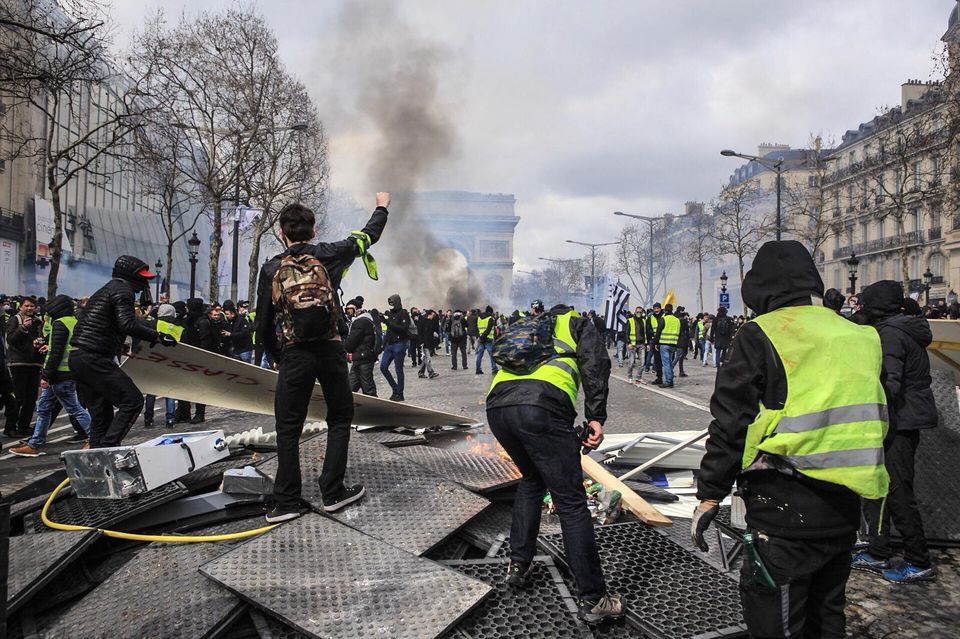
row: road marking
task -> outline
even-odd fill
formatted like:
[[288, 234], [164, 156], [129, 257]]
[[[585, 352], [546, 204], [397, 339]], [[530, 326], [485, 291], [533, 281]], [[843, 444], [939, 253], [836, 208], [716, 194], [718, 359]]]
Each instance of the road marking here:
[[[710, 413], [709, 407], [697, 403], [682, 397], [647, 384], [642, 384], [638, 387], [656, 394], [661, 395], [688, 406], [705, 412]], [[611, 374], [612, 377], [632, 386], [637, 386], [628, 381], [628, 379], [619, 375]]]
[[[47, 445], [53, 444], [65, 441], [71, 438], [69, 436], [64, 436], [47, 441]], [[16, 455], [10, 454], [0, 456], [0, 461], [12, 458], [17, 457]], [[25, 459], [38, 459], [36, 458], [29, 458], [25, 457]], [[47, 455], [51, 455], [48, 452]], [[80, 444], [80, 442], [77, 443]]]

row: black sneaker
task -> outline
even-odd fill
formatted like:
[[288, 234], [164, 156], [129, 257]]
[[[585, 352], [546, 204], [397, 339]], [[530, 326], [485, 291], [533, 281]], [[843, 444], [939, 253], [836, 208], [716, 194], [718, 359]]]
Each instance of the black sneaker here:
[[298, 510], [290, 510], [283, 508], [275, 507], [266, 514], [266, 521], [269, 523], [279, 523], [295, 519], [301, 516], [302, 512]]
[[477, 370], [475, 374], [478, 375], [482, 375], [485, 373], [481, 370]]
[[434, 379], [439, 377], [440, 376], [439, 373], [435, 372], [433, 372], [429, 374], [429, 379]]
[[512, 587], [523, 587], [527, 585], [529, 579], [533, 572], [534, 568], [532, 563], [524, 563], [511, 561], [508, 568], [507, 576], [505, 580], [506, 584]]
[[404, 401], [404, 397], [403, 394], [399, 393], [394, 393], [390, 396], [389, 400], [391, 401], [400, 402]]
[[144, 428], [148, 429], [153, 428], [153, 424], [154, 425], [152, 420], [145, 420], [144, 423]]
[[365, 493], [365, 489], [363, 485], [353, 485], [345, 488], [339, 497], [329, 500], [324, 497], [323, 504], [323, 510], [329, 513], [333, 513], [361, 499]]
[[594, 601], [578, 600], [578, 617], [588, 624], [597, 624], [609, 619], [613, 620], [620, 619], [625, 615], [625, 607], [621, 594], [610, 592], [599, 599]]
[[84, 433], [80, 433], [76, 432], [67, 440], [73, 443], [86, 441], [89, 436]]
[[661, 388], [673, 388], [675, 384], [671, 383], [662, 383], [664, 384], [660, 384]]

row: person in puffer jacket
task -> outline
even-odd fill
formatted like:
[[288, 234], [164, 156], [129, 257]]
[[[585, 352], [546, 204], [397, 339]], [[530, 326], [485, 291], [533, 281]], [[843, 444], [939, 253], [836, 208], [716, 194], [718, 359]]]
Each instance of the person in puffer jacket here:
[[145, 262], [133, 256], [123, 255], [116, 260], [111, 280], [91, 296], [74, 330], [71, 344], [75, 349], [70, 355], [69, 366], [91, 413], [90, 448], [118, 447], [144, 407], [143, 394], [132, 381], [120, 368], [118, 362], [126, 337], [130, 336], [153, 344], [176, 345], [176, 340], [172, 336], [163, 334], [137, 320], [134, 308], [137, 294], [144, 292], [149, 293], [149, 282], [154, 276]]

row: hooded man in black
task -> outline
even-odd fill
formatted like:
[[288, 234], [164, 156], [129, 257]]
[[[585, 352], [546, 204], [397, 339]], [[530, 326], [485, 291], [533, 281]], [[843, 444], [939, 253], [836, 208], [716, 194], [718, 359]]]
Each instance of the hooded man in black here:
[[[412, 324], [409, 312], [403, 308], [401, 299], [399, 295], [393, 293], [388, 299], [389, 310], [387, 314], [387, 328], [384, 339], [383, 350], [380, 365], [380, 371], [391, 387], [392, 393], [390, 400], [395, 401], [404, 401], [404, 388], [405, 382], [403, 366], [410, 338], [410, 331]], [[390, 364], [394, 364], [396, 378], [390, 373]]]
[[[870, 534], [870, 547], [854, 556], [853, 568], [882, 574], [887, 580], [899, 583], [911, 583], [934, 580], [937, 574], [931, 563], [914, 489], [914, 467], [921, 431], [938, 426], [938, 416], [931, 387], [930, 365], [926, 347], [932, 342], [932, 333], [927, 319], [915, 314], [906, 315], [901, 312], [904, 301], [901, 282], [884, 280], [866, 287], [861, 296], [863, 319], [879, 332], [883, 354], [882, 381], [887, 398], [890, 420], [890, 430], [884, 445], [886, 466], [890, 477], [890, 487], [885, 506], [881, 501], [865, 501], [863, 510]], [[892, 553], [889, 536], [891, 519], [903, 539], [905, 565], [891, 562]]]
[[[859, 496], [850, 489], [801, 474], [780, 457], [765, 454], [741, 472], [749, 428], [762, 410], [782, 410], [788, 399], [787, 374], [776, 348], [757, 321], [744, 324], [734, 343], [728, 362], [718, 370], [711, 406], [712, 420], [699, 475], [697, 496], [701, 502], [694, 515], [692, 534], [694, 543], [706, 551], [703, 533], [718, 511], [718, 502], [727, 496], [736, 480], [745, 502], [747, 526], [758, 536], [757, 549], [777, 587], [752, 585], [747, 561], [741, 575], [741, 595], [745, 618], [752, 637], [808, 637], [841, 638], [845, 636], [845, 586], [850, 570], [850, 555], [860, 523]], [[742, 294], [745, 305], [760, 315], [786, 307], [818, 305], [825, 289], [810, 253], [797, 241], [780, 241], [763, 244], [743, 282]], [[837, 369], [835, 378], [822, 379], [823, 384], [844, 384], [844, 371]]]
[[149, 282], [154, 277], [146, 263], [136, 257], [124, 255], [116, 260], [111, 280], [90, 297], [74, 329], [71, 344], [75, 349], [70, 355], [69, 367], [92, 418], [89, 443], [91, 448], [119, 446], [144, 406], [144, 397], [132, 380], [121, 370], [117, 361], [127, 335], [154, 344], [160, 342], [170, 347], [177, 344], [172, 336], [162, 334], [139, 321], [134, 310], [136, 295], [142, 293], [149, 295]]

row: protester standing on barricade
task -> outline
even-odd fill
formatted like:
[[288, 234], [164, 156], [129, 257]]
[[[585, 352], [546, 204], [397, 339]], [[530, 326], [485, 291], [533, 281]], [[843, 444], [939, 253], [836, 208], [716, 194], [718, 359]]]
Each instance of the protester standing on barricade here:
[[[277, 471], [274, 483], [274, 505], [265, 518], [272, 523], [293, 519], [301, 515], [302, 482], [299, 455], [299, 443], [315, 384], [319, 382], [326, 402], [327, 440], [322, 472], [318, 479], [325, 512], [335, 512], [363, 497], [363, 485], [344, 486], [351, 425], [354, 407], [344, 346], [339, 334], [340, 301], [337, 294], [343, 275], [357, 257], [362, 258], [370, 278], [377, 279], [376, 265], [367, 250], [379, 240], [387, 221], [390, 198], [389, 193], [377, 193], [375, 210], [364, 228], [337, 242], [314, 244], [316, 217], [312, 210], [299, 203], [287, 205], [278, 216], [281, 235], [287, 249], [264, 264], [259, 277], [257, 301], [257, 339], [279, 365], [275, 402], [277, 445]], [[283, 335], [279, 341], [273, 329], [279, 322]]]
[[[878, 499], [887, 494], [888, 476], [883, 464], [883, 440], [887, 430], [884, 390], [880, 382], [882, 353], [879, 337], [872, 328], [856, 326], [820, 305], [824, 287], [812, 257], [803, 245], [793, 240], [767, 242], [759, 250], [742, 284], [743, 302], [757, 314], [756, 320], [744, 325], [727, 363], [718, 372], [710, 409], [713, 416], [698, 479], [699, 506], [694, 511], [691, 532], [693, 543], [706, 552], [705, 533], [735, 481], [746, 505], [746, 558], [741, 569], [740, 588], [746, 624], [752, 638], [845, 637], [845, 588], [850, 570], [850, 556], [860, 523], [859, 497]], [[837, 366], [838, 357], [857, 366]]]

